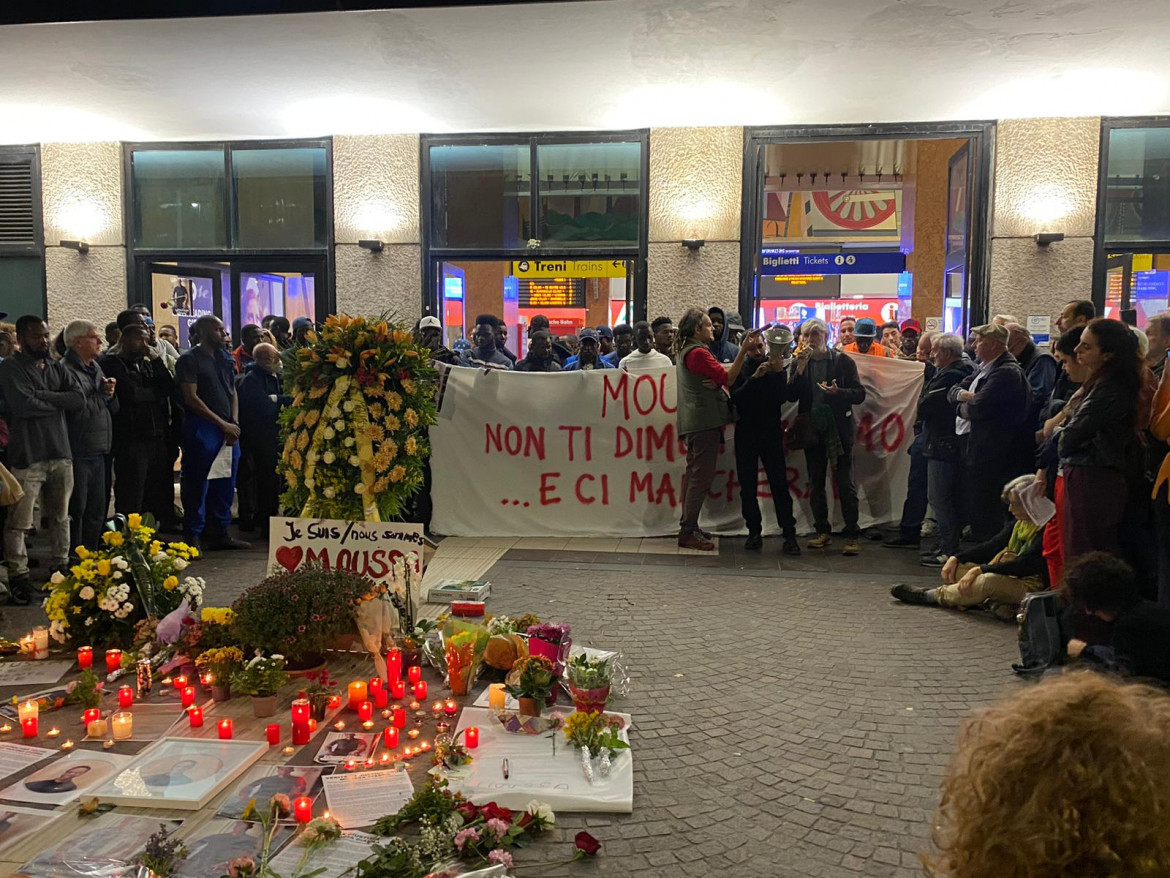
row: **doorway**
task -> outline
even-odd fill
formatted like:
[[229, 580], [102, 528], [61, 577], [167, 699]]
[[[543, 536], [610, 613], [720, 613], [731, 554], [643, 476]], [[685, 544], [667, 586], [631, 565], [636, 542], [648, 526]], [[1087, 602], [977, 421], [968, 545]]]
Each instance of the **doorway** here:
[[1104, 316], [1124, 320], [1145, 331], [1150, 317], [1167, 310], [1170, 305], [1170, 249], [1159, 252], [1111, 252], [1106, 254], [1106, 275]]

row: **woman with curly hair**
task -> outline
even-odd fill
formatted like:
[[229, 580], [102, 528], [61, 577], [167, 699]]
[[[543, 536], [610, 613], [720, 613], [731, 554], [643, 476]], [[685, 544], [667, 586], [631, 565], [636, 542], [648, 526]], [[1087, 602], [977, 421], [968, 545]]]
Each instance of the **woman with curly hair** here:
[[1141, 878], [1170, 875], [1170, 697], [1160, 690], [1140, 684], [1120, 684], [1094, 672], [1069, 674], [1027, 689], [980, 713], [965, 725], [946, 777], [932, 835], [936, 851], [921, 856], [928, 875], [963, 878]]

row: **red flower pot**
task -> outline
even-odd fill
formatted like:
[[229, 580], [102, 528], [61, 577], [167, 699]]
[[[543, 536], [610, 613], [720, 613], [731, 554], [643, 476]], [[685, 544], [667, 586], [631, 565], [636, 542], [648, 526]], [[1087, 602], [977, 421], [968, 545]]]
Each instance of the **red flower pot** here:
[[570, 682], [569, 688], [576, 710], [581, 713], [604, 712], [607, 704], [610, 691], [609, 685], [592, 689], [580, 689]]

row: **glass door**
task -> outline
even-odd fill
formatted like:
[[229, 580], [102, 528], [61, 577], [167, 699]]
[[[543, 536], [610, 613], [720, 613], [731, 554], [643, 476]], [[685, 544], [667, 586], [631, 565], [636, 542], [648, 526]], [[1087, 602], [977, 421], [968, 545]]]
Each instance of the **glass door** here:
[[198, 317], [211, 314], [221, 318], [230, 331], [231, 325], [230, 299], [225, 299], [227, 266], [205, 265], [197, 266], [176, 262], [170, 263], [153, 262], [145, 264], [146, 286], [151, 292], [150, 302], [152, 315], [158, 329], [169, 325], [177, 331], [180, 351], [190, 348], [190, 327]]
[[272, 259], [259, 262], [232, 262], [232, 290], [240, 326], [251, 324], [260, 325], [265, 317], [271, 315], [284, 317], [291, 323], [299, 317], [306, 317], [315, 322], [324, 318], [325, 310], [318, 298], [324, 293], [324, 262]]

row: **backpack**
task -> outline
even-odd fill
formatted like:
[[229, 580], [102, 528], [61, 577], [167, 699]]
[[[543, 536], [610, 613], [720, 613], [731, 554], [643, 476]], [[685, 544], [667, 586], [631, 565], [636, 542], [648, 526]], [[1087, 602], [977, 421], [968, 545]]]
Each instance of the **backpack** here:
[[1021, 663], [1011, 665], [1018, 674], [1037, 674], [1061, 662], [1063, 642], [1059, 622], [1063, 604], [1060, 593], [1052, 590], [1025, 594], [1018, 618], [1019, 631], [1018, 635]]

